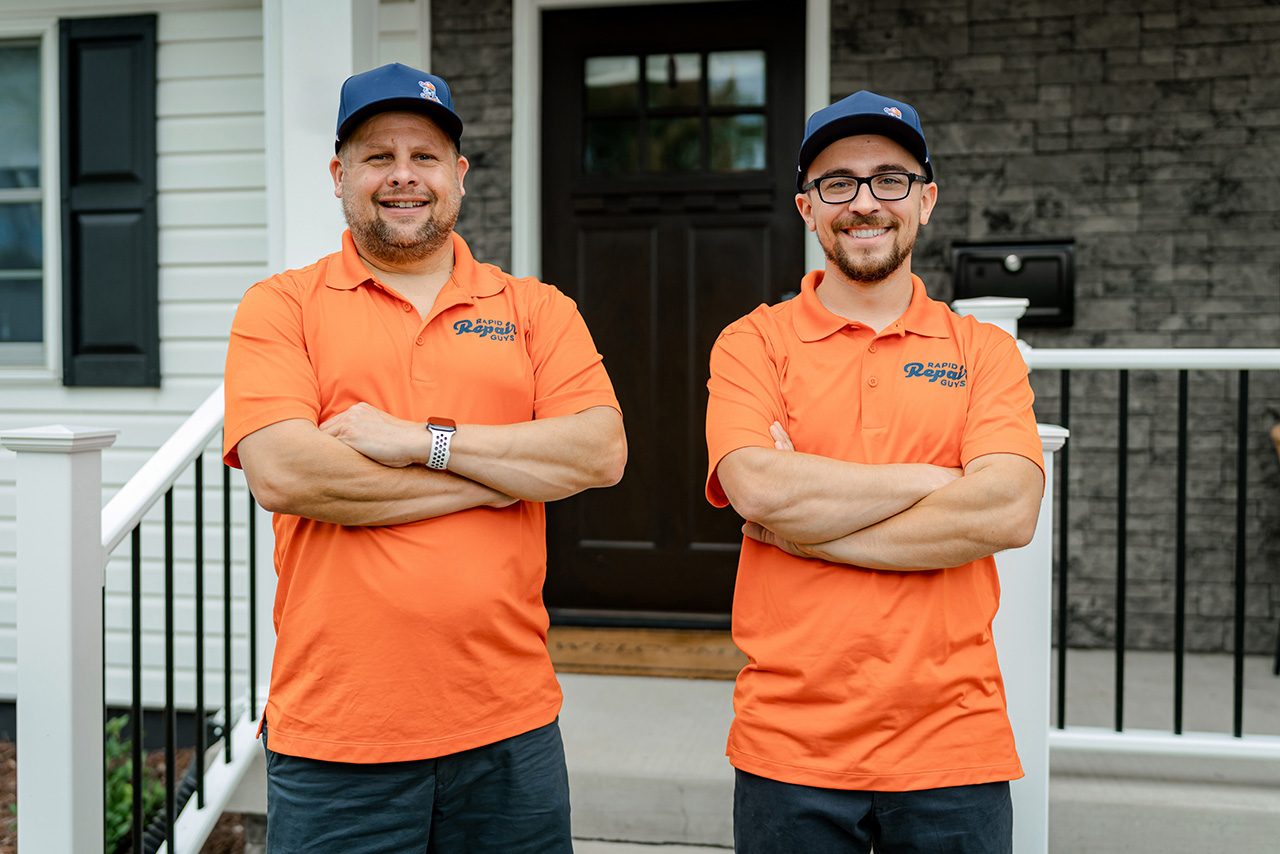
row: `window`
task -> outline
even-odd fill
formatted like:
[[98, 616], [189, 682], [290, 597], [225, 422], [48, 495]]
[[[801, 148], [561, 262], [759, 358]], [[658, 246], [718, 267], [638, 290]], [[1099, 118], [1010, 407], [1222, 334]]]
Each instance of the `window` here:
[[41, 104], [41, 51], [39, 39], [0, 40], [0, 127], [4, 128], [0, 152], [0, 366], [42, 366], [45, 362], [44, 336], [45, 316], [45, 276], [43, 224], [45, 203], [41, 158], [42, 113]]
[[642, 173], [742, 172], [763, 170], [766, 166], [766, 80], [765, 53], [761, 49], [709, 52], [587, 57], [584, 66], [586, 120], [583, 171], [597, 176]]

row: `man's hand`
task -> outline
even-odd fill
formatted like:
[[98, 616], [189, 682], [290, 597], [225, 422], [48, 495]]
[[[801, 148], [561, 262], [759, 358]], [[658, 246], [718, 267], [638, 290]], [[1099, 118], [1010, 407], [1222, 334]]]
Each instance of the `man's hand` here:
[[802, 545], [788, 540], [765, 528], [757, 523], [748, 521], [741, 527], [744, 535], [767, 545], [771, 545], [797, 557], [806, 558], [813, 556]]
[[391, 415], [365, 402], [361, 402], [318, 425], [321, 431], [340, 440], [347, 445], [374, 461], [387, 466], [398, 468], [421, 463], [426, 460], [430, 450], [430, 436], [423, 423], [404, 420]]

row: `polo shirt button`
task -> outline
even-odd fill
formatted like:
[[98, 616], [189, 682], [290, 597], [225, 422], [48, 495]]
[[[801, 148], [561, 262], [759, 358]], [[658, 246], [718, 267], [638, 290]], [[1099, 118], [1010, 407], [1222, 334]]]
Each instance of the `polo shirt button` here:
[[408, 312], [412, 310], [412, 306], [409, 302], [405, 302], [402, 307], [405, 312]]
[[416, 340], [416, 344], [421, 346], [424, 342], [424, 338], [419, 336]]
[[868, 350], [871, 354], [877, 352], [877, 347], [874, 343], [870, 345], [869, 344]]
[[868, 379], [868, 385], [873, 388], [878, 387], [878, 380], [875, 376]]

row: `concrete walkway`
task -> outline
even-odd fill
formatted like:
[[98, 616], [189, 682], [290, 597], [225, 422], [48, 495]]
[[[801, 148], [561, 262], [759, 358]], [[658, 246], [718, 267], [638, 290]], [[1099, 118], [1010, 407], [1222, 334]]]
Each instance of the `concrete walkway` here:
[[[720, 681], [564, 674], [560, 677], [566, 698], [561, 720], [569, 766], [577, 854], [696, 854], [731, 847], [732, 770], [723, 754], [731, 715], [732, 682]], [[1280, 835], [1280, 763], [1260, 769], [1211, 760], [1180, 761], [1142, 760], [1116, 753], [1098, 757], [1055, 754], [1051, 764], [1051, 852], [1107, 851], [1138, 852], [1270, 851]], [[1130, 653], [1126, 656], [1125, 727], [1170, 730], [1172, 718], [1172, 656], [1160, 653]], [[1231, 726], [1231, 657], [1187, 656], [1184, 728], [1227, 733]], [[1113, 654], [1105, 651], [1070, 651], [1068, 658], [1068, 724], [1109, 727], [1114, 715]], [[1244, 723], [1247, 733], [1280, 734], [1280, 677], [1271, 676], [1269, 657], [1246, 658]]]

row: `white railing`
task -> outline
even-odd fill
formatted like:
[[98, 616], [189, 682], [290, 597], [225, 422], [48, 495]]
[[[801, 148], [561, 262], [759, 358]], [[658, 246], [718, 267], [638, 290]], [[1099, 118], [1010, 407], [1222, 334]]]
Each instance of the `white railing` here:
[[[1276, 763], [1280, 758], [1280, 737], [1254, 734], [1235, 737], [1218, 733], [1194, 732], [1174, 733], [1130, 728], [1120, 732], [1102, 728], [1070, 725], [1049, 731], [1049, 744], [1053, 754], [1121, 754], [1131, 756], [1155, 755], [1240, 762]], [[1031, 370], [1093, 371], [1098, 370], [1226, 370], [1235, 371], [1280, 370], [1280, 348], [1236, 349], [1187, 348], [1176, 349], [1034, 348], [1019, 340], [1020, 347]], [[1025, 299], [982, 298], [954, 301], [953, 310], [1000, 326], [1017, 338], [1017, 320], [1028, 305]]]
[[[103, 594], [106, 563], [114, 550], [219, 434], [224, 420], [221, 384], [104, 507], [100, 507], [102, 450], [114, 443], [118, 431], [58, 426], [0, 432], [0, 445], [17, 452], [17, 590], [18, 608], [17, 691], [19, 850], [71, 854], [103, 850]], [[193, 796], [177, 819], [173, 833], [177, 851], [197, 853], [260, 752], [254, 749], [257, 721], [247, 703], [245, 715], [224, 725], [224, 737], [232, 741], [231, 761], [212, 761], [204, 776], [205, 807]], [[259, 632], [262, 640], [258, 662], [269, 661], [270, 635]], [[270, 596], [257, 598], [265, 608], [269, 620]], [[262, 615], [250, 615], [261, 626]]]

